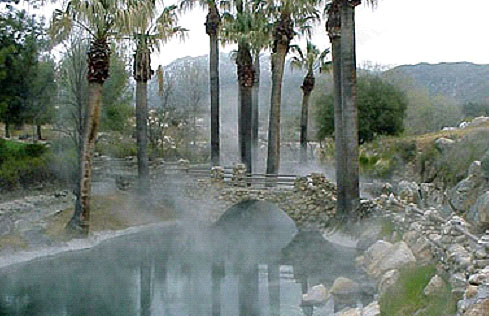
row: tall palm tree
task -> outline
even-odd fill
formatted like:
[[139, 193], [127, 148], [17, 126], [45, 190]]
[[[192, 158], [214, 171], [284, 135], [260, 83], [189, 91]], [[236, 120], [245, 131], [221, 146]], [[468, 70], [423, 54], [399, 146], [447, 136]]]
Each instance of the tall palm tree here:
[[55, 10], [50, 27], [50, 33], [55, 41], [59, 42], [67, 38], [74, 27], [79, 27], [91, 36], [90, 47], [88, 53], [88, 72], [87, 76], [88, 86], [88, 103], [85, 115], [80, 159], [79, 182], [75, 190], [76, 194], [75, 212], [67, 228], [87, 236], [89, 231], [92, 159], [100, 118], [100, 110], [103, 85], [109, 75], [109, 63], [111, 51], [110, 46], [110, 40], [116, 35], [129, 33], [135, 21], [141, 13], [152, 10], [152, 4], [144, 1], [102, 0], [93, 0], [89, 1], [79, 0], [69, 0], [64, 5], [64, 10]]
[[[359, 147], [358, 124], [358, 114], [356, 100], [356, 60], [355, 37], [355, 7], [360, 4], [362, 0], [332, 0], [327, 4], [328, 16], [327, 28], [332, 45], [334, 87], [335, 129], [335, 141], [336, 171], [338, 191], [337, 212], [340, 216], [346, 217], [354, 212], [359, 207], [359, 168], [358, 161]], [[367, 4], [376, 5], [377, 0], [367, 0]]]
[[205, 24], [206, 30], [210, 40], [209, 68], [211, 103], [211, 163], [215, 166], [220, 165], [220, 87], [219, 64], [219, 47], [219, 32], [221, 24], [221, 17], [219, 11], [219, 0], [181, 0], [180, 5], [183, 9], [192, 9], [197, 3], [203, 7], [207, 7], [208, 11]]
[[148, 115], [147, 102], [147, 83], [151, 78], [153, 72], [151, 69], [151, 53], [154, 49], [158, 49], [171, 38], [178, 35], [183, 37], [186, 30], [178, 25], [177, 8], [176, 4], [163, 8], [159, 16], [155, 16], [156, 9], [152, 12], [146, 12], [146, 16], [140, 16], [137, 22], [133, 29], [133, 37], [135, 42], [136, 50], [134, 56], [134, 78], [136, 82], [136, 123], [138, 170], [138, 188], [140, 193], [145, 195], [149, 192], [150, 188], [149, 167], [147, 149], [147, 119]]
[[278, 174], [280, 163], [280, 123], [281, 101], [282, 86], [285, 63], [285, 59], [290, 49], [290, 43], [300, 29], [306, 32], [310, 31], [310, 23], [315, 20], [319, 19], [319, 15], [317, 7], [320, 1], [316, 0], [264, 0], [266, 3], [266, 11], [273, 25], [273, 38], [271, 62], [272, 64], [272, 86], [270, 112], [269, 118], [268, 145], [267, 174], [274, 175]]
[[263, 2], [261, 1], [254, 1], [252, 9], [254, 13], [253, 16], [253, 22], [254, 30], [251, 31], [250, 42], [253, 59], [253, 64], [255, 71], [255, 80], [252, 95], [252, 158], [253, 164], [255, 167], [258, 161], [259, 145], [259, 102], [261, 67], [260, 56], [261, 52], [271, 46], [271, 26], [265, 14], [261, 14]]
[[318, 70], [324, 70], [327, 64], [326, 57], [329, 52], [329, 48], [321, 52], [311, 41], [307, 41], [306, 52], [304, 53], [298, 46], [294, 46], [293, 50], [294, 50], [296, 54], [291, 61], [291, 67], [296, 69], [305, 70], [306, 72], [301, 88], [303, 92], [303, 98], [301, 116], [300, 142], [301, 162], [307, 162], [307, 141], [308, 115], [309, 101], [311, 94], [315, 87], [315, 72]]
[[251, 38], [256, 26], [255, 19], [255, 14], [252, 1], [240, 0], [228, 2], [227, 11], [223, 15], [224, 24], [222, 31], [224, 41], [238, 44], [238, 50], [235, 56], [239, 86], [239, 122], [238, 126], [240, 155], [242, 163], [246, 164], [248, 173], [252, 173], [252, 115], [253, 89], [255, 81], [255, 72], [250, 42]]

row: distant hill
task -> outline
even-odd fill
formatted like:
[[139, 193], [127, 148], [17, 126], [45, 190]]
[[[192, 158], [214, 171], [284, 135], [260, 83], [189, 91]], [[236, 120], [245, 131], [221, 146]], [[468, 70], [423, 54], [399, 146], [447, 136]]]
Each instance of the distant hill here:
[[418, 86], [427, 88], [431, 95], [443, 95], [451, 97], [460, 103], [489, 101], [489, 65], [480, 65], [467, 62], [458, 62], [456, 63], [445, 63], [433, 64], [423, 63], [415, 65], [405, 65], [399, 66], [387, 71], [391, 75], [397, 75], [412, 79], [414, 84]]

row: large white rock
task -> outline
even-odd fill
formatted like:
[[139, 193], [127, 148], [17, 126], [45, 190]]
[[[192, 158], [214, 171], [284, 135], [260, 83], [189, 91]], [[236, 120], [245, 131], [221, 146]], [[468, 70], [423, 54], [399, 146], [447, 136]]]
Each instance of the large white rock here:
[[386, 241], [380, 240], [379, 240], [367, 249], [364, 255], [364, 263], [367, 268], [373, 264], [376, 264], [389, 250], [393, 245], [392, 243]]
[[347, 308], [337, 313], [335, 313], [335, 316], [362, 316], [362, 309], [360, 308]]
[[335, 316], [381, 316], [380, 307], [377, 301], [375, 301], [370, 304], [364, 308], [347, 308], [337, 313], [335, 313]]
[[379, 316], [381, 315], [380, 306], [377, 301], [374, 301], [363, 309], [362, 316]]
[[435, 147], [442, 152], [446, 151], [448, 149], [453, 145], [455, 144], [455, 141], [451, 139], [442, 137], [443, 138], [437, 138], [439, 139], [435, 140]]
[[427, 296], [431, 296], [431, 295], [440, 293], [443, 288], [445, 284], [445, 282], [442, 278], [437, 275], [433, 276], [430, 281], [424, 290], [424, 294]]
[[378, 285], [379, 295], [382, 296], [386, 293], [389, 288], [395, 284], [396, 284], [399, 279], [400, 275], [399, 270], [395, 269], [386, 272], [382, 277]]
[[395, 244], [394, 244], [384, 256], [379, 264], [379, 268], [381, 272], [387, 271], [393, 269], [398, 269], [408, 265], [413, 264], [417, 261], [413, 254], [411, 250], [405, 242], [400, 242]]
[[391, 244], [387, 242], [379, 241], [370, 247], [365, 254], [365, 264], [367, 273], [376, 277], [380, 277], [384, 273], [390, 270], [397, 269], [414, 264], [416, 259], [413, 253], [406, 243], [402, 241], [395, 244]]
[[303, 295], [302, 301], [303, 305], [318, 305], [326, 303], [329, 297], [329, 292], [327, 288], [323, 285], [322, 284], [314, 286], [308, 290], [308, 293]]
[[338, 277], [334, 282], [333, 286], [331, 290], [331, 293], [335, 295], [343, 295], [356, 294], [360, 292], [360, 288], [359, 284], [348, 278], [342, 277]]

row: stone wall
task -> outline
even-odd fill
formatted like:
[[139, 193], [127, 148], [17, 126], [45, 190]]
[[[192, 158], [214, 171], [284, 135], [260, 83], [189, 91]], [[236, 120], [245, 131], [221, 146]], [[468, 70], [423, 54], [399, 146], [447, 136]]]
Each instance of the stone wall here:
[[469, 224], [461, 217], [452, 212], [449, 216], [443, 216], [441, 211], [432, 207], [421, 209], [415, 204], [391, 194], [388, 198], [385, 194], [376, 200], [382, 210], [381, 216], [390, 220], [395, 224], [396, 230], [402, 234], [403, 241], [407, 243], [415, 255], [418, 262], [424, 262], [433, 261], [448, 274], [453, 294], [459, 298], [458, 305], [458, 315], [470, 316], [481, 315], [489, 315], [489, 235], [475, 235], [469, 232]]

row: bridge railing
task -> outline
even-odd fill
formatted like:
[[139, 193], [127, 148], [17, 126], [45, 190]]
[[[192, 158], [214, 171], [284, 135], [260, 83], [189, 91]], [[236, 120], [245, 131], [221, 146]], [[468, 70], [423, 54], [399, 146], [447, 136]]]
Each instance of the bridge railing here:
[[[293, 187], [298, 177], [291, 174], [278, 174], [278, 175], [262, 173], [248, 173], [245, 165], [241, 164], [236, 164], [235, 166], [211, 167], [205, 164], [191, 164], [185, 160], [178, 161], [152, 161], [150, 165], [152, 179], [157, 179], [162, 176], [170, 175], [184, 175], [199, 179], [212, 179], [215, 181], [221, 181], [226, 184], [234, 186], [258, 187], [271, 186]], [[96, 172], [95, 182], [98, 178], [102, 179], [113, 178], [118, 182], [134, 182], [137, 177], [137, 162], [133, 159], [111, 159], [103, 160], [101, 159], [93, 161]]]

